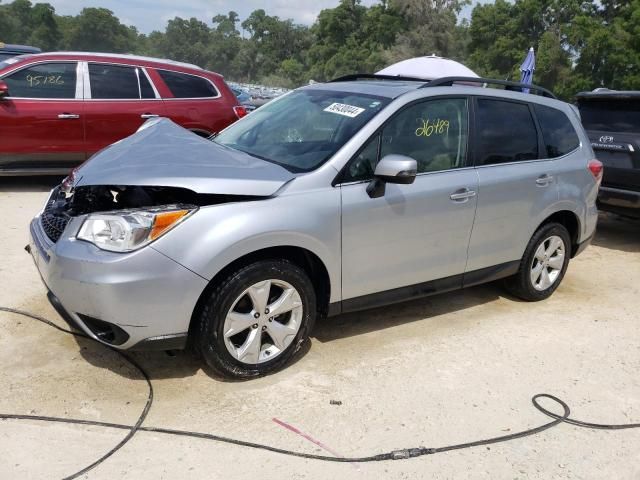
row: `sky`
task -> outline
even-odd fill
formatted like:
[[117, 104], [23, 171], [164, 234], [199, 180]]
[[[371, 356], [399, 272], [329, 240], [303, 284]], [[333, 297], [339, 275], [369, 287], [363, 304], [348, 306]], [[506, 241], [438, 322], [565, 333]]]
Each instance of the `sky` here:
[[[225, 14], [232, 10], [238, 12], [242, 21], [253, 11], [261, 8], [265, 10], [268, 15], [275, 15], [284, 19], [291, 18], [297, 23], [309, 25], [313, 23], [320, 11], [325, 8], [333, 8], [338, 4], [338, 0], [46, 0], [55, 8], [57, 13], [63, 15], [76, 15], [85, 7], [102, 7], [110, 9], [124, 24], [136, 26], [141, 33], [149, 33], [154, 30], [164, 31], [167, 21], [177, 16], [184, 18], [195, 17], [209, 24], [212, 17], [220, 13]], [[462, 14], [465, 17], [469, 18], [472, 7], [466, 7]], [[362, 4], [368, 6], [378, 2], [375, 0], [362, 0]], [[480, 3], [488, 3], [493, 0], [473, 0], [473, 4]], [[32, 1], [37, 4], [38, 0]]]

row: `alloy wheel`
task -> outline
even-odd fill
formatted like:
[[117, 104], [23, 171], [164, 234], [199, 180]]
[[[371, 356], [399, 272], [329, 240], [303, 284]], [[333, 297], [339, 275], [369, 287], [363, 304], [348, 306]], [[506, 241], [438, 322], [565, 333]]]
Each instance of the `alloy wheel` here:
[[239, 295], [228, 312], [224, 320], [223, 331], [225, 345], [229, 353], [240, 362], [248, 364], [258, 364], [274, 359], [287, 349], [298, 333], [303, 316], [303, 304], [299, 293], [290, 283], [276, 279], [270, 279], [256, 283], [245, 290]]
[[566, 251], [565, 245], [563, 240], [560, 236], [553, 235], [541, 242], [535, 252], [530, 269], [530, 279], [534, 288], [539, 291], [543, 291], [548, 289], [556, 282], [560, 275], [564, 266]]

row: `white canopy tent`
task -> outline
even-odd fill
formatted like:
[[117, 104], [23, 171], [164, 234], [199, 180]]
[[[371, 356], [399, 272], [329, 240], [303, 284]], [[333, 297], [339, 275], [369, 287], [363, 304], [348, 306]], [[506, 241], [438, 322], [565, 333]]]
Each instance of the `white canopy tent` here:
[[382, 75], [412, 77], [427, 80], [432, 80], [438, 78], [454, 76], [472, 77], [477, 78], [479, 77], [476, 73], [461, 63], [449, 59], [433, 55], [429, 56], [419, 57], [404, 60], [389, 66], [375, 73]]

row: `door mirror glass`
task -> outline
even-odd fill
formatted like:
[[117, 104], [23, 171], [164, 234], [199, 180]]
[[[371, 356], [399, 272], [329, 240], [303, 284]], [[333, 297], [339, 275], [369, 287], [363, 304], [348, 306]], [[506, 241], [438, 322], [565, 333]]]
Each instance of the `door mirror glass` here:
[[378, 163], [375, 169], [374, 176], [388, 183], [407, 184], [413, 183], [416, 177], [417, 169], [417, 161], [410, 157], [397, 154], [390, 154], [383, 157]]
[[9, 96], [9, 88], [7, 84], [4, 81], [0, 80], [0, 99], [4, 99], [4, 98]]

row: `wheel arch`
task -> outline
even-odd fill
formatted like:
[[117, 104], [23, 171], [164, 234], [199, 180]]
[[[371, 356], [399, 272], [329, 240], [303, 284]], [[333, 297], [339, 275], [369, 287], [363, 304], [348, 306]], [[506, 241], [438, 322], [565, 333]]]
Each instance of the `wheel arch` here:
[[320, 316], [326, 316], [328, 312], [331, 289], [330, 277], [326, 266], [319, 256], [310, 250], [298, 246], [285, 245], [268, 247], [248, 253], [230, 262], [215, 274], [201, 294], [192, 312], [189, 329], [190, 338], [198, 320], [201, 311], [210, 293], [215, 287], [220, 282], [234, 271], [253, 263], [263, 260], [283, 259], [291, 262], [304, 270], [311, 280], [315, 290], [316, 296], [317, 309]]
[[535, 232], [544, 225], [551, 223], [558, 223], [564, 226], [569, 233], [571, 241], [571, 257], [573, 257], [578, 247], [581, 228], [581, 221], [577, 214], [569, 210], [559, 210], [546, 217], [537, 227], [534, 231]]

